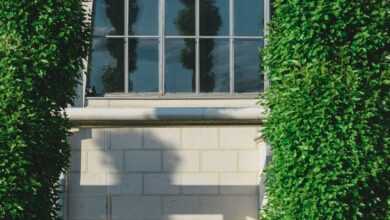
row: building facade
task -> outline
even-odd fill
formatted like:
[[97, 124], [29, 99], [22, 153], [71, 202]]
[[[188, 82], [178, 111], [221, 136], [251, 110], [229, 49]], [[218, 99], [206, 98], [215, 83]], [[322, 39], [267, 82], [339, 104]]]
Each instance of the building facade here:
[[258, 50], [264, 45], [265, 25], [269, 18], [269, 1], [261, 0], [96, 0], [88, 4], [92, 12], [92, 44], [86, 77], [80, 89], [80, 99], [77, 105], [66, 110], [74, 125], [70, 139], [72, 149], [71, 168], [66, 176], [64, 218], [70, 220], [258, 220], [258, 212], [263, 202], [262, 171], [267, 159], [267, 148], [260, 134], [263, 111], [257, 104], [257, 96], [266, 86], [264, 75], [260, 73]]

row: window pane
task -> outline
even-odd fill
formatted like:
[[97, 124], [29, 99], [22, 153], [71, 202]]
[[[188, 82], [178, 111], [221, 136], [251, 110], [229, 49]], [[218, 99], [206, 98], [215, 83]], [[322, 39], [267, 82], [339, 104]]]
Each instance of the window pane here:
[[195, 43], [194, 39], [166, 39], [166, 50], [165, 55], [166, 59], [165, 86], [166, 92], [194, 92], [196, 80], [195, 79]]
[[235, 35], [246, 36], [263, 36], [264, 20], [264, 11], [263, 4], [264, 6], [263, 0], [236, 0], [234, 5], [235, 5], [234, 23]]
[[158, 19], [159, 11], [158, 13], [159, 5], [158, 0], [129, 0], [129, 35], [158, 35]]
[[200, 0], [200, 35], [208, 36], [221, 35], [229, 35], [229, 0]]
[[195, 0], [168, 0], [165, 2], [166, 6], [166, 15], [165, 19], [166, 29], [166, 35], [195, 35]]
[[236, 92], [257, 92], [263, 90], [263, 76], [260, 72], [259, 53], [259, 48], [263, 46], [262, 40], [236, 40], [235, 43], [235, 88]]
[[95, 0], [95, 10], [93, 26], [93, 36], [119, 35], [123, 35], [124, 29], [124, 0]]
[[92, 95], [102, 95], [109, 92], [124, 92], [124, 51], [124, 45], [122, 39], [109, 39], [101, 37], [102, 38], [93, 38], [92, 51], [90, 59], [89, 84]]
[[223, 39], [200, 39], [200, 92], [229, 92], [229, 40]]
[[158, 44], [158, 40], [154, 39], [129, 39], [129, 83], [129, 92], [158, 92], [159, 78]]

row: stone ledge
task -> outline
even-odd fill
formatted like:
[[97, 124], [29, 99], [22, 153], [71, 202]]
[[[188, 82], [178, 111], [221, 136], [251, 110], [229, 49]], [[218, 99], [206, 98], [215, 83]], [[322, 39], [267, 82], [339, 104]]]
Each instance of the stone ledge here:
[[162, 125], [193, 124], [197, 125], [220, 124], [224, 125], [229, 124], [233, 125], [238, 124], [261, 124], [262, 120], [264, 117], [264, 110], [260, 107], [251, 107], [247, 108], [69, 108], [65, 110], [72, 123], [77, 126], [114, 126], [137, 125]]

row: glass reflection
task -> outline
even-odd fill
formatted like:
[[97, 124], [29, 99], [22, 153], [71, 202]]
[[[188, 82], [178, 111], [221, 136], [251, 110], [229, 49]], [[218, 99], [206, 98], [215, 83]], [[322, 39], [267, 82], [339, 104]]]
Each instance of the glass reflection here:
[[93, 41], [91, 55], [90, 60], [89, 81], [88, 85], [89, 89], [88, 95], [92, 96], [97, 95], [102, 95], [109, 92], [124, 92], [124, 63], [123, 39], [94, 38]]
[[96, 0], [94, 4], [95, 4], [95, 10], [93, 26], [93, 36], [119, 35], [123, 35], [124, 29], [124, 1], [120, 0]]
[[229, 40], [223, 39], [201, 39], [200, 42], [200, 92], [229, 92]]
[[259, 52], [259, 48], [263, 46], [263, 40], [236, 40], [235, 43], [235, 88], [236, 92], [258, 92], [263, 90], [263, 74], [260, 73]]
[[129, 42], [129, 83], [129, 92], [158, 92], [158, 75], [159, 71], [158, 50], [158, 40], [152, 39], [130, 39]]
[[206, 36], [225, 35], [229, 35], [229, 0], [200, 0], [200, 35]]
[[159, 5], [158, 0], [129, 0], [129, 35], [158, 35], [158, 17], [159, 13], [158, 11]]
[[195, 43], [194, 39], [166, 39], [166, 50], [165, 54], [166, 58], [165, 83], [165, 88], [166, 92], [191, 92], [195, 91], [195, 82], [196, 84], [195, 75]]
[[165, 2], [166, 6], [165, 29], [167, 35], [184, 35], [191, 36], [195, 34], [195, 0], [169, 0]]
[[263, 36], [264, 20], [264, 10], [263, 6], [264, 4], [263, 0], [236, 0], [234, 6], [235, 9], [234, 22], [235, 35], [244, 36]]

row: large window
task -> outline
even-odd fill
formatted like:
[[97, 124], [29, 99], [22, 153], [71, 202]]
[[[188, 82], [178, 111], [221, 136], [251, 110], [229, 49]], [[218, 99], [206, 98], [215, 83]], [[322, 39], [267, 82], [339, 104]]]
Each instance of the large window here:
[[259, 70], [259, 63], [258, 50], [263, 46], [264, 12], [264, 5], [263, 0], [94, 0], [93, 38], [88, 77], [88, 86], [90, 95], [102, 95], [124, 93], [134, 93], [168, 95], [173, 94], [232, 94], [255, 93], [263, 89], [263, 76]]

